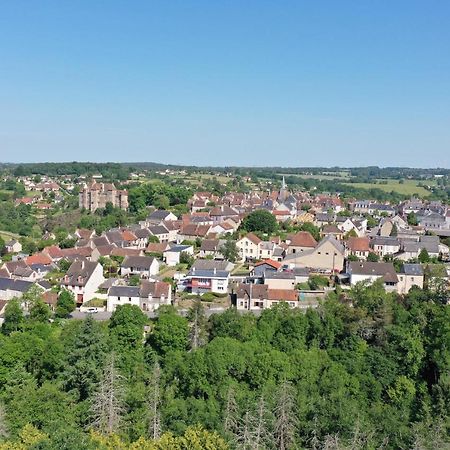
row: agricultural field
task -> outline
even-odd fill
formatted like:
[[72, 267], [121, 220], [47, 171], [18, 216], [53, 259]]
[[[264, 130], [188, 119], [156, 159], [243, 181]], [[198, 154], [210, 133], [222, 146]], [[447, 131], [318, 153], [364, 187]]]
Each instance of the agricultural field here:
[[[415, 194], [421, 197], [425, 197], [431, 194], [428, 190], [417, 185], [421, 182], [420, 181], [416, 180], [406, 180], [402, 183], [399, 182], [399, 180], [393, 180], [392, 179], [388, 180], [376, 180], [379, 182], [367, 183], [345, 183], [345, 184], [356, 187], [356, 188], [369, 189], [377, 188], [386, 192], [390, 192], [393, 191], [403, 195], [411, 196]], [[380, 181], [384, 182], [380, 185]]]
[[295, 176], [304, 179], [328, 180], [334, 180], [336, 179], [344, 181], [350, 179], [350, 173], [345, 171], [338, 172], [331, 172], [319, 174], [294, 174], [280, 173], [277, 175], [284, 176]]

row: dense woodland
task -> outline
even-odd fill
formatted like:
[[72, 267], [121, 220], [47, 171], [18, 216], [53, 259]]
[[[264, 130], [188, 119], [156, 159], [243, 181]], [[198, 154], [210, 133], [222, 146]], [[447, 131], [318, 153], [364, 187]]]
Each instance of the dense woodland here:
[[299, 311], [280, 306], [263, 312], [261, 316], [241, 315], [232, 309], [207, 319], [200, 302], [194, 303], [187, 317], [181, 317], [171, 308], [162, 308], [157, 318], [151, 321], [136, 307], [126, 305], [119, 308], [108, 322], [49, 319], [49, 312], [39, 298], [30, 298], [30, 315], [25, 318], [14, 300], [8, 304], [0, 341], [0, 432], [3, 440], [0, 449], [203, 449], [439, 449], [448, 446], [450, 399], [450, 310], [431, 292], [413, 289], [405, 299], [385, 292], [379, 284], [367, 288], [362, 285], [353, 289], [347, 298], [334, 293], [315, 310]]

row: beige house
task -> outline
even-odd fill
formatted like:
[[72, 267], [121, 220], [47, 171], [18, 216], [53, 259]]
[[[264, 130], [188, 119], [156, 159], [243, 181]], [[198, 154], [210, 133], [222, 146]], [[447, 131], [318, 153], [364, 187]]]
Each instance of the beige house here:
[[239, 310], [256, 311], [270, 308], [281, 302], [288, 304], [291, 308], [296, 307], [300, 307], [300, 303], [297, 290], [291, 289], [274, 289], [270, 288], [266, 285], [256, 284], [240, 284], [236, 291], [235, 307]]
[[332, 271], [342, 271], [344, 264], [344, 246], [332, 236], [327, 236], [322, 239], [316, 247], [303, 253], [289, 254], [283, 261], [284, 263], [292, 267], [306, 267], [317, 270]]
[[397, 290], [399, 294], [407, 294], [412, 287], [416, 286], [423, 289], [424, 279], [424, 273], [421, 264], [404, 264], [399, 274], [397, 274], [398, 282], [397, 286]]
[[244, 261], [248, 259], [260, 259], [259, 250], [260, 250], [259, 245], [262, 241], [259, 237], [252, 233], [248, 233], [247, 235], [237, 241], [236, 244], [239, 250], [240, 260]]

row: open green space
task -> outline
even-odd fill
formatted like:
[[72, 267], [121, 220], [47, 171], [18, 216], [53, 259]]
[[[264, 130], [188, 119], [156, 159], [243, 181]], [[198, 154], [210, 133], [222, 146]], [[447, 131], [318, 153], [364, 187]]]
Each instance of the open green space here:
[[403, 195], [407, 195], [411, 196], [416, 194], [421, 197], [425, 197], [430, 195], [431, 193], [426, 189], [424, 187], [418, 186], [419, 181], [415, 180], [406, 180], [402, 183], [399, 182], [399, 180], [380, 180], [384, 182], [381, 184], [380, 182], [366, 183], [344, 183], [350, 186], [363, 189], [372, 189], [377, 188], [386, 192], [390, 192], [393, 191]]

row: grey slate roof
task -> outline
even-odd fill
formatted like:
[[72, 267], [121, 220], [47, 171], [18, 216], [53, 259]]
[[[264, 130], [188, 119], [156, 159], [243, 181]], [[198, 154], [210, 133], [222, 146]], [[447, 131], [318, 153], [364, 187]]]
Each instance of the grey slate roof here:
[[148, 216], [148, 220], [156, 220], [163, 221], [165, 220], [168, 215], [169, 217], [170, 212], [165, 210], [155, 210]]
[[218, 270], [214, 271], [214, 269], [208, 269], [210, 270], [204, 269], [198, 270], [191, 268], [191, 269], [187, 275], [187, 277], [204, 278], [228, 278], [230, 272], [223, 270]]
[[33, 283], [28, 281], [22, 280], [13, 279], [0, 277], [0, 290], [4, 291], [9, 290], [20, 292], [24, 293], [25, 292], [33, 285]]
[[126, 268], [132, 268], [130, 267], [136, 268], [149, 269], [155, 259], [154, 257], [142, 256], [126, 256], [122, 264], [121, 263], [121, 267]]
[[423, 269], [421, 264], [413, 264], [405, 263], [402, 268], [401, 272], [407, 275], [416, 276], [423, 276]]
[[108, 296], [125, 297], [138, 297], [140, 296], [139, 291], [139, 287], [137, 286], [113, 286], [109, 289], [108, 294]]

